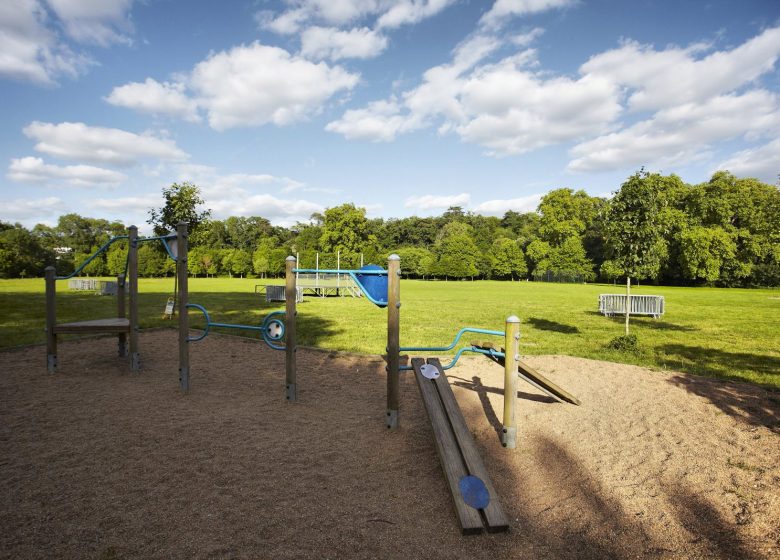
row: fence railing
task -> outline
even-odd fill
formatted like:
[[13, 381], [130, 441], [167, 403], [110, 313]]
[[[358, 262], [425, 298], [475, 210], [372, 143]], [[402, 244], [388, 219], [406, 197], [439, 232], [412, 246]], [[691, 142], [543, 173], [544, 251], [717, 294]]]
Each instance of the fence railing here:
[[[646, 295], [632, 295], [629, 315], [646, 315], [658, 318], [665, 313], [665, 305], [664, 296]], [[625, 315], [626, 309], [626, 302], [627, 296], [624, 294], [601, 294], [599, 297], [599, 312], [606, 316], [621, 315]]]

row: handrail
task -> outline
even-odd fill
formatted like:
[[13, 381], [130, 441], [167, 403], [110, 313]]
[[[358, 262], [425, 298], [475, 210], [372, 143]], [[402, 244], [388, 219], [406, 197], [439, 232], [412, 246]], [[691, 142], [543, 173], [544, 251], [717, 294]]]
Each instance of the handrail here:
[[[464, 327], [459, 331], [451, 344], [445, 347], [403, 347], [399, 348], [399, 352], [419, 351], [424, 352], [441, 352], [453, 349], [458, 343], [463, 335], [467, 332], [481, 334], [492, 335], [504, 337], [505, 333], [500, 331], [468, 327]], [[443, 371], [449, 369], [455, 366], [463, 353], [469, 352], [492, 356], [493, 357], [505, 357], [505, 353], [489, 349], [478, 348], [474, 346], [461, 348], [449, 364], [442, 366]], [[400, 366], [398, 370], [408, 371], [413, 369], [412, 366]]]
[[187, 342], [195, 342], [204, 339], [209, 333], [211, 327], [240, 329], [258, 331], [260, 332], [263, 340], [270, 348], [277, 350], [285, 350], [284, 346], [276, 345], [268, 335], [268, 328], [271, 321], [279, 321], [273, 317], [280, 315], [284, 315], [285, 311], [278, 311], [268, 314], [265, 318], [261, 326], [254, 326], [238, 324], [221, 323], [212, 321], [208, 312], [204, 307], [198, 304], [187, 303], [185, 308], [191, 308], [199, 310], [205, 316], [206, 324], [202, 334], [195, 337], [187, 337]]
[[385, 307], [388, 301], [382, 301], [374, 298], [364, 287], [361, 281], [357, 278], [357, 274], [363, 275], [382, 276], [387, 276], [388, 270], [375, 270], [371, 269], [363, 270], [325, 269], [302, 269], [294, 268], [291, 272], [299, 273], [341, 274], [348, 275], [355, 283], [370, 302], [380, 307]]

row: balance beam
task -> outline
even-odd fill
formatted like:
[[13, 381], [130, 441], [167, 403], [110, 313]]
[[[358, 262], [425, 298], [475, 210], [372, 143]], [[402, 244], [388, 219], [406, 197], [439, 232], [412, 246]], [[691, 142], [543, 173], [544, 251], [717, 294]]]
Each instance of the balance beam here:
[[[542, 375], [538, 371], [521, 361], [518, 361], [518, 375], [529, 383], [555, 399], [577, 405], [581, 404], [580, 400]], [[470, 343], [473, 347], [485, 350], [492, 350], [504, 353], [504, 349], [496, 347], [492, 342], [487, 342], [479, 341]], [[503, 366], [505, 358], [497, 356], [491, 356], [496, 362]]]
[[[439, 375], [436, 379], [429, 379], [424, 376], [421, 369], [426, 362], [420, 358], [413, 358], [411, 362], [415, 373], [415, 377], [433, 429], [436, 445], [444, 473], [450, 489], [463, 534], [478, 534], [486, 530], [491, 533], [508, 531], [509, 525], [489, 476], [444, 372], [438, 359], [432, 358], [427, 360], [428, 364], [436, 367]], [[477, 509], [467, 504], [460, 488], [460, 482], [467, 476], [480, 478], [488, 493], [489, 501], [483, 509]]]

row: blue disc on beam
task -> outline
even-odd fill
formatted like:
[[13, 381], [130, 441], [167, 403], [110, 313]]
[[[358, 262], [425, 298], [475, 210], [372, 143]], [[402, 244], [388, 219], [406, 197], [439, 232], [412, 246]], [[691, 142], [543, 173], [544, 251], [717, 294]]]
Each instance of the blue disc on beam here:
[[483, 481], [478, 477], [471, 475], [466, 475], [459, 482], [459, 488], [462, 496], [466, 504], [476, 509], [482, 509], [486, 508], [490, 501], [489, 493]]

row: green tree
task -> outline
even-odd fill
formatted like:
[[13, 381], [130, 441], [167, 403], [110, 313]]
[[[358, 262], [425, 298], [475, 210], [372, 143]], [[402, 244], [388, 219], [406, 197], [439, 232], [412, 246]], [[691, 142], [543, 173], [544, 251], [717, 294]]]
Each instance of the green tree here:
[[45, 249], [34, 235], [20, 224], [11, 225], [0, 222], [0, 278], [11, 278], [37, 276], [41, 276], [45, 267], [55, 261], [53, 251]]
[[401, 270], [403, 275], [419, 278], [423, 278], [431, 273], [431, 269], [435, 258], [432, 252], [422, 247], [404, 247], [397, 250], [396, 253], [401, 259]]
[[320, 245], [323, 251], [342, 253], [342, 258], [353, 258], [364, 250], [375, 246], [377, 242], [376, 237], [370, 230], [365, 208], [357, 208], [352, 202], [335, 207], [326, 209], [324, 213], [324, 222], [320, 239]]
[[193, 241], [197, 240], [198, 229], [202, 222], [208, 219], [211, 214], [211, 210], [198, 210], [205, 203], [201, 196], [199, 187], [189, 182], [174, 183], [169, 187], [162, 189], [164, 204], [162, 208], [158, 209], [153, 208], [149, 210], [149, 218], [146, 222], [153, 226], [156, 234], [161, 235], [175, 231], [179, 222], [188, 222], [189, 232], [193, 237]]
[[736, 244], [724, 229], [717, 227], [710, 227], [694, 226], [683, 231], [681, 237], [681, 245], [682, 249], [681, 258], [685, 276], [693, 280], [703, 280], [707, 282], [713, 282], [719, 279], [725, 263], [731, 260], [736, 252]]
[[539, 205], [538, 210], [541, 215], [539, 223], [539, 236], [553, 246], [560, 245], [571, 237], [582, 236], [586, 229], [596, 218], [600, 204], [598, 198], [591, 197], [581, 190], [575, 192], [567, 187], [548, 192], [542, 199]]
[[452, 221], [444, 226], [434, 246], [435, 261], [432, 266], [432, 273], [439, 276], [459, 278], [472, 277], [478, 273], [477, 263], [480, 253], [473, 238], [473, 228], [467, 224], [459, 221]]
[[659, 251], [659, 247], [663, 240], [664, 226], [660, 221], [662, 201], [659, 195], [664, 178], [657, 174], [650, 174], [641, 169], [622, 184], [620, 189], [611, 200], [606, 227], [607, 245], [611, 259], [626, 277], [626, 289], [627, 299], [625, 319], [625, 335], [629, 336], [630, 298], [631, 277], [656, 277], [660, 270], [661, 261]]
[[125, 273], [127, 261], [127, 241], [117, 241], [111, 245], [106, 254], [106, 268], [107, 274], [114, 276]]
[[491, 272], [493, 277], [500, 278], [509, 278], [513, 280], [516, 277], [520, 278], [527, 274], [527, 266], [525, 261], [525, 257], [517, 242], [507, 238], [500, 238], [495, 240], [491, 248], [490, 254], [491, 258]]
[[139, 245], [138, 254], [138, 274], [142, 277], [160, 277], [164, 275], [166, 271], [166, 257], [163, 250], [158, 246], [147, 243], [143, 243]]

